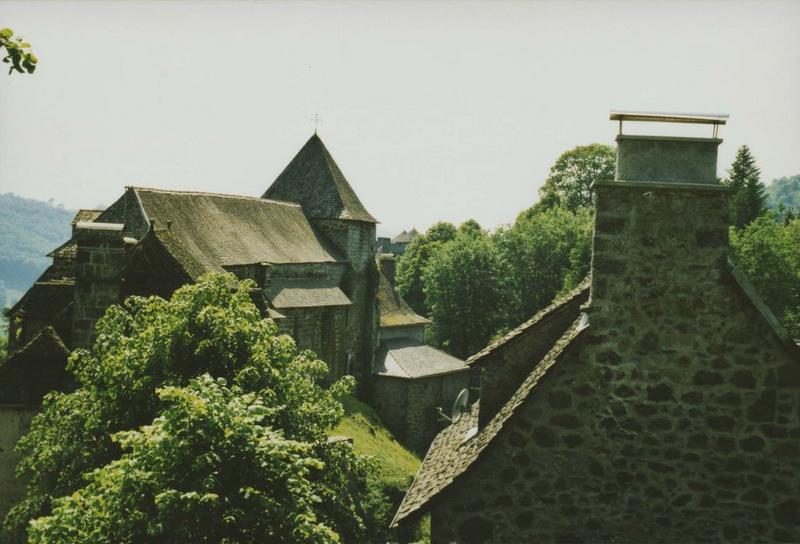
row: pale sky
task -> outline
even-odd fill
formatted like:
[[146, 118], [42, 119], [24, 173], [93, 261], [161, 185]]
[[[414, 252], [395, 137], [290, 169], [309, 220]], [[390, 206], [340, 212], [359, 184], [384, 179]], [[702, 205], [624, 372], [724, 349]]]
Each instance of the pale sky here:
[[738, 146], [749, 144], [766, 180], [800, 173], [800, 2], [517, 2], [513, 3], [207, 2], [36, 2], [0, 2], [0, 27], [9, 27], [32, 43], [40, 62], [35, 75], [0, 75], [0, 191], [59, 202], [72, 209], [112, 203], [128, 185], [260, 195], [313, 133], [312, 115], [323, 117], [319, 133], [368, 210], [380, 221], [379, 232], [393, 234], [413, 226], [423, 229], [439, 219], [460, 223], [473, 217], [488, 228], [508, 222], [537, 199], [537, 191], [558, 155], [573, 146], [595, 142], [612, 144], [617, 128], [607, 118], [610, 108], [731, 114], [729, 125], [721, 129], [719, 172], [723, 176]]

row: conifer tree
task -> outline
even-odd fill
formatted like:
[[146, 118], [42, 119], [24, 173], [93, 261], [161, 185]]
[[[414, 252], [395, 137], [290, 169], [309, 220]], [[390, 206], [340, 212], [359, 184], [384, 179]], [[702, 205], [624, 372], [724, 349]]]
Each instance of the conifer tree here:
[[735, 159], [728, 172], [728, 178], [723, 182], [734, 190], [730, 198], [730, 216], [731, 222], [736, 228], [741, 229], [760, 216], [766, 211], [766, 189], [760, 178], [760, 171], [748, 147], [744, 145], [738, 149]]

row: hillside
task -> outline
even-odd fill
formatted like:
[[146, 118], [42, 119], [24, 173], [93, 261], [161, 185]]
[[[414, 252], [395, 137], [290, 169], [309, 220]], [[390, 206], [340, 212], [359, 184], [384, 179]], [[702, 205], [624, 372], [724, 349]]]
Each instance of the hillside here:
[[767, 188], [768, 200], [771, 208], [777, 208], [782, 204], [785, 208], [791, 208], [800, 209], [800, 175], [794, 175], [796, 176], [779, 178], [772, 181]]
[[47, 202], [19, 197], [11, 193], [0, 194], [0, 281], [4, 283], [9, 301], [0, 300], [0, 305], [9, 304], [30, 286], [51, 261], [46, 255], [70, 236], [70, 221], [74, 215], [73, 211], [54, 206]]
[[[382, 486], [388, 490], [393, 502], [393, 514], [410, 485], [421, 463], [420, 459], [413, 453], [403, 447], [384, 426], [376, 412], [371, 407], [350, 396], [343, 401], [346, 415], [342, 422], [330, 432], [331, 436], [347, 436], [352, 438], [354, 449], [359, 453], [371, 456], [375, 459]], [[417, 536], [422, 542], [429, 542], [430, 521], [427, 516], [423, 520]]]

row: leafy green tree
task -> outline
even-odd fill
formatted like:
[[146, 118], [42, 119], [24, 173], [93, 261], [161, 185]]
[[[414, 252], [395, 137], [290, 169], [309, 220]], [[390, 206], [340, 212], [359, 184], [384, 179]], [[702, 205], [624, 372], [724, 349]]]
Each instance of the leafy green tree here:
[[754, 220], [741, 230], [731, 229], [731, 242], [732, 258], [752, 282], [767, 304], [795, 338], [800, 338], [800, 249], [800, 219], [795, 218], [785, 222], [776, 221], [774, 217], [768, 214]]
[[21, 73], [33, 73], [36, 68], [38, 60], [34, 54], [30, 51], [31, 46], [19, 37], [15, 37], [13, 31], [8, 28], [0, 29], [0, 50], [6, 49], [6, 56], [2, 59], [4, 63], [10, 64], [9, 75], [14, 71]]
[[396, 275], [396, 281], [397, 291], [412, 308], [419, 314], [428, 317], [430, 308], [426, 305], [423, 282], [423, 272], [431, 257], [443, 244], [452, 240], [456, 237], [457, 230], [455, 226], [447, 222], [439, 222], [430, 227], [425, 234], [417, 237], [408, 245], [404, 254], [398, 259]]
[[551, 168], [549, 176], [539, 191], [540, 199], [531, 213], [543, 209], [547, 209], [558, 206], [562, 206], [574, 212], [581, 208], [593, 206], [593, 192], [591, 187], [594, 182], [600, 180], [611, 180], [615, 177], [616, 157], [615, 148], [600, 143], [576, 147], [563, 153]]
[[464, 234], [470, 236], [481, 236], [485, 235], [485, 232], [482, 228], [478, 222], [473, 219], [469, 219], [460, 225], [458, 229], [458, 233]]
[[795, 176], [779, 178], [772, 181], [767, 188], [768, 202], [770, 208], [778, 212], [781, 217], [790, 216], [789, 219], [795, 217], [800, 209], [800, 175]]
[[576, 286], [588, 272], [591, 249], [592, 218], [588, 209], [582, 208], [574, 213], [563, 207], [555, 207], [529, 215], [522, 215], [511, 228], [497, 232], [494, 238], [509, 275], [508, 284], [515, 296], [509, 298], [516, 303], [509, 310], [507, 327], [511, 328], [529, 318], [537, 311], [548, 304], [563, 288], [570, 289]]
[[760, 171], [747, 145], [739, 147], [724, 184], [733, 189], [730, 201], [730, 216], [732, 224], [737, 228], [742, 228], [758, 217], [764, 214], [767, 208], [767, 201], [766, 190], [760, 179]]
[[[347, 541], [368, 541], [381, 536], [385, 522], [373, 525], [378, 507], [366, 488], [363, 461], [350, 450], [329, 447], [326, 432], [344, 416], [339, 398], [353, 389], [353, 378], [344, 378], [326, 389], [319, 385], [328, 367], [310, 351], [298, 351], [291, 337], [279, 335], [273, 321], [262, 319], [248, 292], [252, 285], [228, 275], [211, 275], [176, 291], [170, 299], [131, 297], [121, 306], [112, 306], [97, 324], [97, 339], [90, 349], [73, 351], [68, 366], [78, 386], [72, 393], [49, 393], [28, 434], [18, 442], [18, 474], [28, 482], [27, 496], [7, 516], [5, 525], [10, 541], [23, 541], [30, 521], [45, 516], [32, 527], [30, 537], [37, 542], [124, 542], [205, 541], [180, 533], [207, 514], [206, 522], [231, 541], [317, 541], [335, 533]], [[283, 526], [265, 526], [256, 515], [237, 514], [237, 508], [260, 508], [268, 521], [283, 507]], [[133, 465], [155, 473], [154, 477], [121, 478]], [[279, 477], [275, 471], [290, 458], [300, 464], [297, 470]], [[95, 523], [99, 524], [91, 539], [76, 538]], [[230, 384], [192, 379], [207, 373]], [[252, 420], [241, 419], [241, 412], [255, 406]], [[281, 540], [290, 533], [304, 538]], [[270, 474], [276, 479], [264, 482], [258, 480]], [[227, 462], [239, 466], [218, 470]], [[257, 467], [263, 460], [273, 465]], [[170, 443], [156, 444], [158, 437]]]
[[469, 231], [458, 233], [455, 239], [442, 245], [432, 256], [424, 271], [423, 279], [426, 302], [430, 310], [434, 338], [444, 349], [457, 356], [464, 358], [484, 347], [496, 330], [502, 326], [509, 303], [506, 299], [510, 291], [505, 284], [508, 273], [503, 267], [503, 263], [489, 236], [485, 234], [477, 235]]

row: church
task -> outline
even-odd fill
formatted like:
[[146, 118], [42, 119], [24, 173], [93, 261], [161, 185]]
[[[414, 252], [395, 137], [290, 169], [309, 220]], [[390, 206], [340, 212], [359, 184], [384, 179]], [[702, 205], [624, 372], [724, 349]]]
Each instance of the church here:
[[50, 253], [53, 263], [9, 312], [9, 357], [0, 367], [0, 406], [17, 407], [12, 418], [7, 410], [0, 414], [9, 421], [0, 435], [0, 487], [13, 485], [12, 447], [46, 392], [63, 386], [68, 379], [64, 370], [69, 350], [91, 344], [95, 323], [110, 306], [133, 294], [169, 297], [174, 290], [210, 272], [228, 272], [256, 283], [251, 297], [264, 316], [275, 320], [280, 331], [293, 337], [300, 348], [313, 350], [329, 366], [332, 378], [355, 375], [361, 395], [372, 403], [401, 442], [422, 452], [439, 429], [439, 408], [448, 412], [459, 392], [469, 385], [469, 370], [464, 362], [422, 343], [423, 329], [429, 322], [411, 309], [394, 290], [394, 255], [378, 254], [375, 219], [366, 209], [316, 132], [261, 197], [130, 187], [105, 210], [80, 210], [72, 222], [72, 238]]

